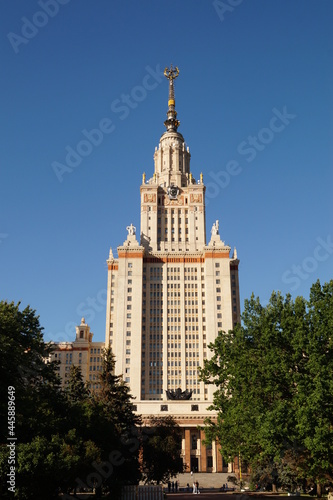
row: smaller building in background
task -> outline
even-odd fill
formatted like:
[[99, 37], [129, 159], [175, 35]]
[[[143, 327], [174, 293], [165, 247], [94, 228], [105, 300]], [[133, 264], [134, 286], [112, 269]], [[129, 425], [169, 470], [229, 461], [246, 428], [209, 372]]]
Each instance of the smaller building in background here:
[[72, 365], [80, 366], [84, 382], [89, 382], [89, 386], [92, 391], [97, 391], [100, 387], [98, 376], [102, 369], [102, 364], [103, 350], [105, 345], [104, 342], [92, 342], [93, 334], [90, 330], [90, 328], [83, 317], [80, 325], [76, 326], [76, 339], [72, 342], [64, 342], [54, 343], [54, 349], [51, 355], [51, 361], [59, 361], [59, 374], [62, 382], [62, 386], [67, 387], [70, 369]]

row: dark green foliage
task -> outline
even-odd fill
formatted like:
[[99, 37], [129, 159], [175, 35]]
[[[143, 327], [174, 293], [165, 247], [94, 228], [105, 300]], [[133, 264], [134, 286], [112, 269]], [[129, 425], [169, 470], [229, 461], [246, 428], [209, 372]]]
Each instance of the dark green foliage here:
[[[60, 381], [56, 373], [54, 364], [44, 362], [49, 356], [52, 346], [44, 343], [42, 329], [39, 323], [39, 318], [29, 306], [22, 311], [19, 310], [19, 304], [0, 302], [0, 341], [1, 345], [0, 354], [0, 402], [1, 416], [5, 416], [7, 412], [7, 394], [8, 386], [15, 386], [15, 395], [17, 403], [16, 410], [17, 423], [21, 425], [18, 428], [18, 439], [37, 433], [42, 428], [47, 432], [59, 423], [58, 418], [53, 412], [52, 403], [57, 404], [57, 391], [60, 386]], [[7, 435], [6, 418], [1, 418], [1, 442]], [[49, 414], [48, 421], [42, 418], [44, 408]], [[48, 401], [46, 396], [48, 392], [50, 398], [56, 401]], [[53, 392], [49, 392], [51, 387]], [[22, 413], [24, 409], [24, 418]]]
[[83, 381], [80, 367], [72, 366], [66, 390], [62, 391], [57, 373], [57, 364], [48, 362], [52, 346], [44, 343], [42, 330], [35, 312], [28, 307], [21, 312], [18, 305], [1, 302], [0, 307], [1, 415], [0, 468], [0, 498], [13, 498], [13, 493], [9, 492], [6, 475], [8, 471], [7, 424], [7, 386], [15, 386], [16, 420], [15, 434], [17, 438], [16, 455], [16, 493], [14, 498], [40, 500], [56, 498], [60, 490], [68, 496], [75, 488], [97, 486], [97, 495], [104, 491], [109, 494], [109, 498], [118, 499], [123, 484], [134, 483], [140, 478], [138, 458], [140, 443], [136, 426], [140, 424], [140, 418], [134, 415], [129, 389], [120, 377], [114, 375], [114, 359], [109, 349], [105, 353], [105, 360], [101, 377], [102, 389], [100, 395], [92, 396]]
[[111, 462], [112, 473], [103, 478], [103, 489], [109, 493], [109, 498], [116, 499], [120, 497], [121, 487], [127, 484], [137, 484], [141, 476], [138, 459], [140, 444], [137, 427], [141, 424], [141, 418], [133, 414], [133, 405], [128, 387], [120, 376], [114, 374], [115, 363], [114, 356], [110, 348], [104, 350], [103, 370], [100, 376], [101, 391], [95, 397], [92, 404], [94, 415], [92, 423], [95, 429], [95, 438], [102, 451], [101, 459], [110, 467]]
[[68, 381], [67, 386], [65, 391], [67, 395], [69, 402], [74, 403], [78, 403], [83, 401], [87, 399], [90, 395], [89, 390], [86, 384], [84, 383], [80, 366], [71, 365], [69, 373]]
[[151, 417], [149, 421], [149, 428], [144, 430], [150, 430], [149, 434], [143, 432], [142, 457], [142, 466], [143, 478], [146, 483], [157, 483], [155, 484], [165, 483], [171, 478], [184, 471], [183, 462], [181, 456], [181, 431], [179, 427], [171, 416], [165, 417]]
[[217, 425], [207, 420], [206, 433], [208, 440], [218, 436], [225, 455], [232, 459], [240, 453], [243, 460], [249, 463], [253, 473], [265, 478], [266, 483], [291, 487], [303, 483], [305, 479], [325, 483], [332, 481], [333, 455], [333, 353], [332, 345], [333, 323], [333, 281], [322, 286], [317, 282], [311, 289], [309, 302], [299, 296], [294, 302], [288, 294], [285, 299], [278, 293], [272, 294], [269, 304], [264, 308], [254, 296], [246, 302], [241, 325], [237, 325], [233, 331], [221, 332], [211, 348], [213, 352], [213, 358], [205, 363], [202, 372], [202, 380], [213, 382], [217, 385], [212, 408], [218, 411]]

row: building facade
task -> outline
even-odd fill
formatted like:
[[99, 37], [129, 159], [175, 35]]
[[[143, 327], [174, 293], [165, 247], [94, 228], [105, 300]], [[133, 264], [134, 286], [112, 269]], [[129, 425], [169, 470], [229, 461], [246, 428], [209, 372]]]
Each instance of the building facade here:
[[183, 429], [183, 460], [189, 470], [220, 472], [229, 471], [215, 443], [208, 447], [203, 445], [204, 433], [196, 428], [208, 416], [213, 416], [206, 408], [212, 403], [214, 387], [199, 380], [198, 369], [211, 354], [208, 347], [221, 330], [227, 331], [240, 321], [240, 309], [237, 253], [221, 240], [218, 219], [212, 226], [207, 244], [205, 204], [205, 186], [202, 172], [196, 181], [190, 169], [190, 151], [178, 129], [179, 123], [175, 106], [174, 82], [180, 71], [172, 67], [164, 71], [169, 83], [169, 92], [166, 129], [155, 149], [153, 175], [148, 180], [144, 173], [140, 188], [141, 208], [140, 236], [132, 224], [127, 227], [127, 239], [117, 249], [118, 257], [114, 257], [111, 250], [107, 261], [108, 267], [106, 332], [105, 345], [111, 347], [116, 359], [116, 373], [122, 373], [134, 396], [137, 412], [143, 416], [171, 414]]
[[51, 361], [59, 361], [58, 370], [62, 383], [62, 388], [67, 386], [70, 369], [72, 365], [80, 367], [84, 382], [88, 382], [89, 386], [92, 391], [97, 391], [100, 387], [98, 376], [102, 369], [102, 351], [104, 348], [104, 342], [93, 342], [93, 333], [90, 332], [90, 328], [83, 317], [80, 325], [76, 326], [76, 339], [72, 342], [61, 342], [53, 344], [53, 350], [51, 356]]

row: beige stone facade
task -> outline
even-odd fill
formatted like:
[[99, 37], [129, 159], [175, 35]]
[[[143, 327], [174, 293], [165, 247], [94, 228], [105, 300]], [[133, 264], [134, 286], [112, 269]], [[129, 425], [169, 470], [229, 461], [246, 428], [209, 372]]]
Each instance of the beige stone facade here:
[[[224, 464], [216, 442], [207, 448], [203, 443], [203, 433], [196, 428], [207, 415], [213, 415], [206, 409], [212, 402], [214, 388], [199, 381], [198, 370], [211, 355], [208, 345], [217, 337], [219, 331], [232, 329], [236, 322], [240, 322], [240, 308], [237, 253], [221, 240], [218, 220], [214, 223], [206, 243], [205, 185], [202, 173], [196, 180], [190, 170], [190, 151], [181, 134], [177, 131], [179, 123], [176, 117], [174, 93], [174, 78], [169, 78], [169, 105], [165, 125], [167, 130], [162, 136], [154, 155], [154, 173], [147, 181], [144, 173], [140, 187], [141, 205], [141, 228], [138, 235], [132, 224], [127, 227], [128, 234], [124, 243], [117, 248], [118, 258], [114, 257], [111, 250], [107, 261], [108, 267], [106, 335], [106, 346], [110, 345], [116, 357], [116, 374], [122, 374], [136, 400], [137, 411], [144, 416], [172, 414], [183, 429], [183, 458], [189, 469], [217, 472], [227, 471], [228, 465]], [[168, 401], [166, 391], [178, 389], [192, 391], [192, 398], [187, 401]]]
[[62, 386], [65, 388], [68, 382], [69, 372], [72, 365], [80, 366], [84, 382], [88, 382], [89, 386], [92, 391], [97, 391], [100, 387], [98, 380], [98, 376], [102, 368], [102, 351], [104, 347], [104, 342], [92, 342], [93, 335], [90, 331], [90, 327], [85, 322], [83, 317], [80, 325], [76, 326], [76, 339], [72, 342], [62, 342], [53, 344], [53, 350], [51, 356], [51, 361], [59, 361], [58, 372], [62, 382]]

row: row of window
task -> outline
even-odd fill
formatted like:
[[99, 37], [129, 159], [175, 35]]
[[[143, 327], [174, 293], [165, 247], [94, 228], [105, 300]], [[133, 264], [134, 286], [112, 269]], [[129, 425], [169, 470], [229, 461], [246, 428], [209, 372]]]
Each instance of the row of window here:
[[102, 371], [102, 366], [94, 365], [89, 367], [89, 371]]
[[99, 348], [94, 347], [93, 349], [90, 349], [90, 354], [99, 354], [101, 353], [101, 349], [98, 347]]
[[[178, 214], [178, 215], [184, 213], [186, 216], [188, 213], [188, 209], [184, 209], [178, 208], [180, 209], [171, 209], [171, 215]], [[169, 213], [170, 211], [170, 209], [166, 208], [158, 208], [158, 214], [165, 213]]]
[[[161, 226], [162, 221], [161, 217], [158, 217], [157, 221], [159, 226], [160, 224]], [[165, 217], [164, 220], [165, 225], [167, 225], [169, 220], [168, 217]], [[175, 218], [173, 217], [171, 217], [171, 224], [175, 224]], [[178, 218], [178, 224], [180, 224], [182, 223], [182, 219], [180, 218]], [[185, 218], [185, 224], [188, 224], [188, 218]], [[151, 220], [150, 216], [149, 219], [150, 220]], [[197, 216], [196, 219], [197, 221]]]
[[[60, 355], [62, 354], [60, 351], [59, 353], [55, 353], [54, 356], [57, 359], [61, 359], [62, 356]], [[72, 359], [72, 353], [66, 353], [66, 359]], [[82, 353], [80, 351], [79, 356], [80, 359], [82, 357]]]

